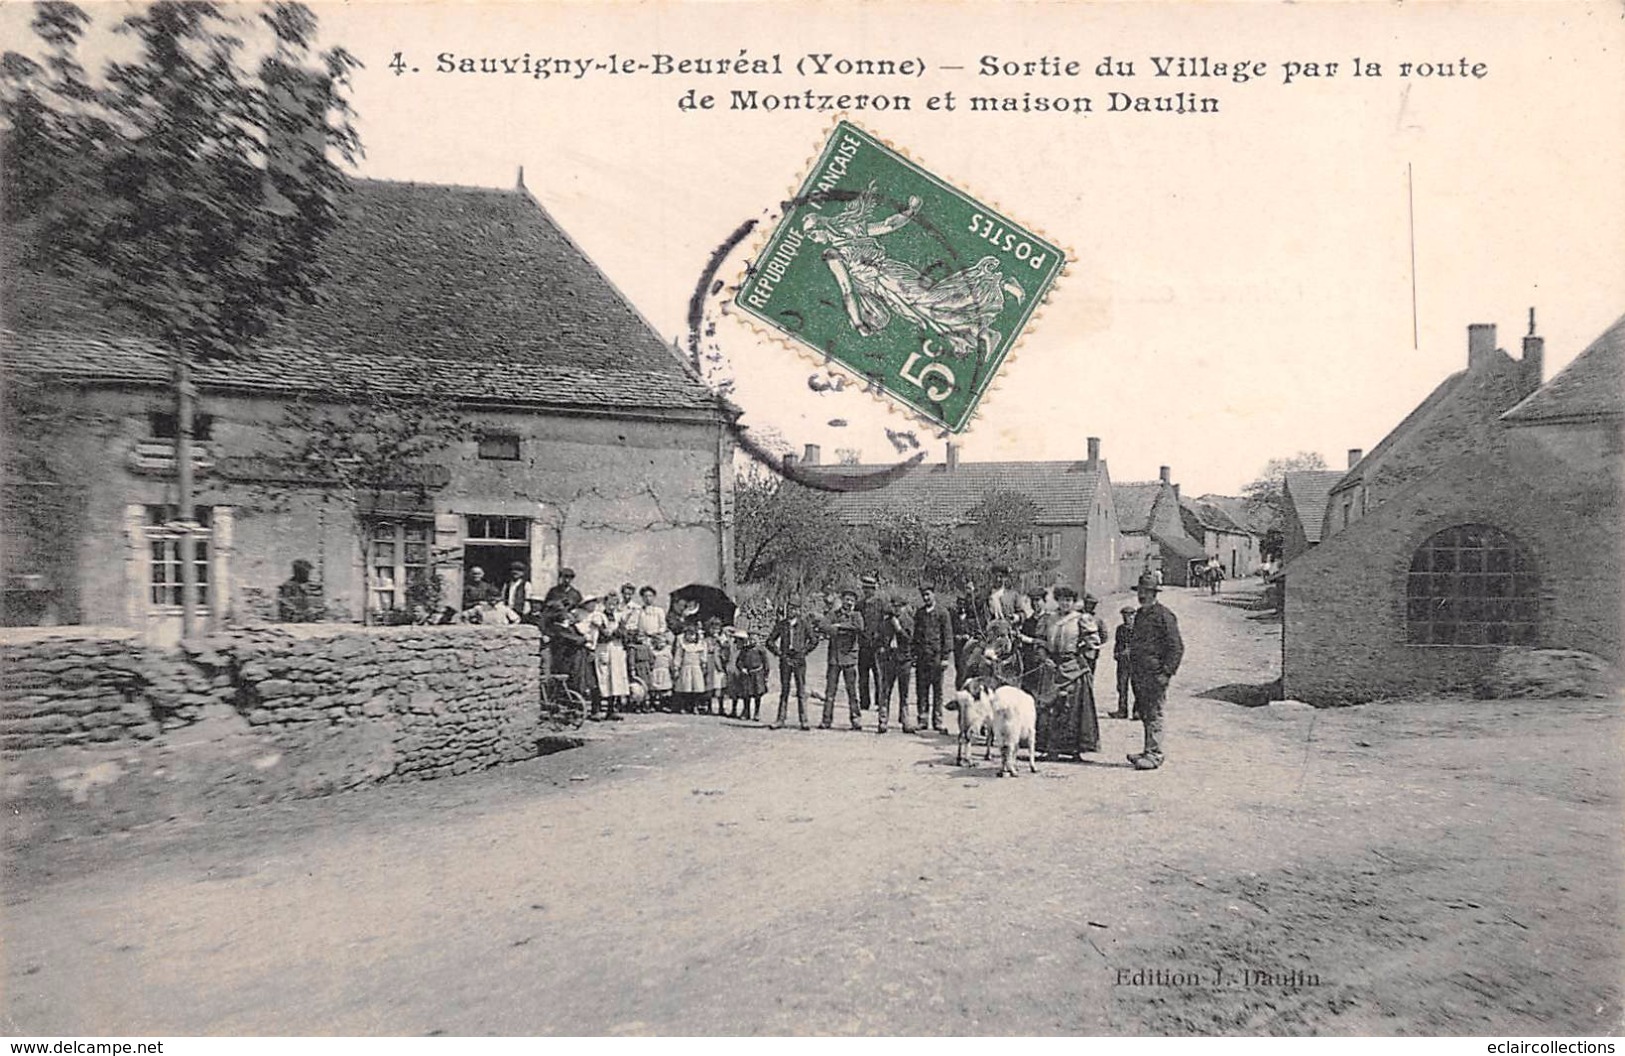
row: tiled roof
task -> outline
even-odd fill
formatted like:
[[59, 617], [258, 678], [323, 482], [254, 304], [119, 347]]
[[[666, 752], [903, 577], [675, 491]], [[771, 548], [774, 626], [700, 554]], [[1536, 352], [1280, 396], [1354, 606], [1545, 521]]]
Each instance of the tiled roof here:
[[[342, 220], [324, 242], [319, 262], [327, 271], [317, 304], [295, 306], [273, 329], [257, 355], [211, 371], [203, 381], [222, 386], [278, 383], [295, 389], [321, 385], [336, 370], [382, 383], [413, 363], [468, 398], [654, 408], [715, 408], [717, 400], [527, 192], [356, 180], [342, 203]], [[43, 364], [55, 353], [71, 352], [66, 374], [149, 378], [159, 349], [128, 339], [136, 330], [63, 279], [6, 267], [4, 325], [11, 331], [8, 355], [27, 367]]]
[[1203, 546], [1189, 537], [1182, 535], [1165, 534], [1159, 531], [1153, 531], [1151, 535], [1152, 539], [1166, 549], [1172, 551], [1175, 555], [1188, 560], [1200, 558], [1207, 556]]
[[1602, 417], [1618, 417], [1625, 413], [1625, 316], [1622, 316], [1572, 362], [1549, 381], [1502, 416], [1504, 421], [1522, 423]]
[[1223, 513], [1240, 531], [1261, 534], [1266, 529], [1262, 526], [1260, 514], [1250, 507], [1246, 498], [1239, 496], [1226, 496], [1214, 494], [1205, 494], [1197, 497], [1196, 503], [1215, 508]]
[[1158, 481], [1112, 483], [1113, 500], [1116, 507], [1120, 531], [1125, 533], [1148, 532], [1155, 502], [1162, 486]]
[[1309, 542], [1317, 543], [1322, 535], [1323, 519], [1332, 489], [1344, 475], [1344, 471], [1332, 470], [1306, 470], [1289, 472], [1285, 476], [1284, 490]]
[[[940, 463], [919, 466], [883, 487], [870, 491], [837, 493], [834, 507], [843, 522], [852, 525], [870, 525], [879, 511], [901, 505], [919, 514], [930, 523], [963, 524], [964, 515], [989, 492], [1006, 490], [1024, 493], [1036, 503], [1038, 523], [1048, 525], [1086, 524], [1094, 510], [1101, 469], [1085, 461], [1069, 462], [960, 462], [952, 470]], [[829, 466], [827, 471], [852, 473], [871, 472], [888, 466]]]
[[1226, 510], [1213, 503], [1198, 499], [1182, 502], [1183, 508], [1188, 511], [1199, 525], [1208, 530], [1232, 534], [1244, 534], [1247, 530], [1237, 523]]
[[[527, 363], [472, 361], [335, 352], [321, 353], [305, 347], [256, 349], [226, 362], [200, 363], [193, 370], [194, 381], [205, 390], [357, 394], [371, 390], [403, 395], [433, 390], [476, 403], [565, 405], [627, 410], [647, 408], [708, 410], [717, 406], [715, 398], [702, 387], [674, 389], [658, 404], [651, 402], [649, 392], [671, 381], [668, 375], [650, 371], [587, 369]], [[141, 338], [119, 338], [48, 331], [24, 334], [0, 329], [0, 362], [6, 371], [91, 383], [123, 382], [163, 385], [173, 376], [170, 358], [156, 345]]]

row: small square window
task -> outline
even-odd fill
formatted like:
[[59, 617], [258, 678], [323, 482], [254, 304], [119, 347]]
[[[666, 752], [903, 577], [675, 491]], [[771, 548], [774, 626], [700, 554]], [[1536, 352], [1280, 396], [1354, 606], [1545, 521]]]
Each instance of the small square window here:
[[[177, 416], [172, 412], [152, 412], [148, 414], [150, 436], [155, 439], [171, 440], [178, 439]], [[201, 441], [211, 440], [214, 416], [200, 413], [193, 413], [193, 439]]]
[[520, 441], [517, 434], [501, 433], [493, 433], [480, 436], [478, 440], [478, 458], [483, 459], [517, 461], [520, 457]]

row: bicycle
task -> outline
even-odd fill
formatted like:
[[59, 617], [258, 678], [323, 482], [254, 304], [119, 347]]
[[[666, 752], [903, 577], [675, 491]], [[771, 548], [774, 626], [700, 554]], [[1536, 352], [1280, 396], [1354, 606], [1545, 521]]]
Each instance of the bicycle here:
[[540, 698], [544, 716], [550, 715], [558, 722], [578, 729], [585, 723], [589, 708], [589, 702], [585, 696], [572, 688], [567, 675], [559, 674], [548, 674], [540, 677]]

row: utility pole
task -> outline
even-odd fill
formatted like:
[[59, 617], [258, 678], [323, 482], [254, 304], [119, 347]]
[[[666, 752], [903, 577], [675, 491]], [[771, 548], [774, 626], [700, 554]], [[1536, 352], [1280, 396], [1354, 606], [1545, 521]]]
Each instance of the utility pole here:
[[181, 634], [183, 639], [192, 637], [197, 630], [195, 610], [197, 583], [195, 532], [197, 528], [194, 501], [194, 471], [192, 455], [195, 395], [186, 350], [177, 347], [175, 363], [176, 431], [175, 451], [177, 490], [178, 553], [181, 589]]

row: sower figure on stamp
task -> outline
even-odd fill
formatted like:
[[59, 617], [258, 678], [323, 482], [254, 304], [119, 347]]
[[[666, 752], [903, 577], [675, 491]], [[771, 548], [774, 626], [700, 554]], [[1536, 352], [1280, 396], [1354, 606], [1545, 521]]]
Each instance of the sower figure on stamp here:
[[828, 618], [829, 634], [824, 701], [820, 728], [831, 728], [834, 716], [835, 699], [840, 683], [844, 681], [848, 695], [850, 725], [853, 730], [861, 728], [860, 700], [857, 689], [860, 639], [863, 631], [863, 618], [856, 610], [857, 593], [849, 589], [841, 593], [841, 608]]
[[1126, 605], [1119, 611], [1122, 621], [1114, 633], [1114, 655], [1117, 696], [1117, 709], [1110, 715], [1114, 718], [1127, 719], [1133, 718], [1132, 693], [1130, 674], [1131, 666], [1131, 642], [1136, 608]]
[[877, 699], [877, 733], [887, 733], [892, 694], [895, 686], [898, 700], [898, 716], [904, 732], [911, 733], [917, 731], [917, 724], [909, 709], [909, 677], [912, 669], [913, 645], [912, 629], [905, 624], [906, 612], [898, 602], [887, 601], [880, 604], [883, 614], [876, 646], [876, 655], [881, 677], [879, 695]]
[[1132, 686], [1137, 708], [1145, 729], [1144, 752], [1129, 754], [1128, 759], [1139, 770], [1158, 769], [1164, 760], [1162, 741], [1164, 728], [1163, 715], [1166, 690], [1182, 659], [1184, 649], [1175, 615], [1157, 601], [1159, 586], [1155, 576], [1149, 572], [1140, 576], [1136, 591], [1140, 606], [1134, 618], [1130, 657]]
[[916, 697], [919, 726], [937, 730], [943, 728], [943, 680], [950, 657], [954, 654], [955, 641], [949, 612], [937, 603], [933, 588], [923, 585], [920, 589], [921, 605], [915, 611], [913, 625], [913, 648], [916, 671]]
[[766, 647], [777, 659], [781, 692], [777, 717], [771, 728], [780, 730], [786, 723], [789, 693], [793, 681], [797, 699], [800, 730], [808, 729], [806, 677], [806, 656], [816, 647], [817, 637], [813, 624], [801, 613], [801, 603], [798, 597], [792, 596], [787, 600], [785, 615], [779, 619], [770, 633]]
[[878, 653], [878, 641], [883, 635], [886, 616], [886, 603], [878, 594], [878, 574], [866, 573], [860, 579], [861, 595], [855, 608], [863, 619], [858, 649], [858, 677], [860, 708], [866, 712], [880, 693], [881, 676]]

